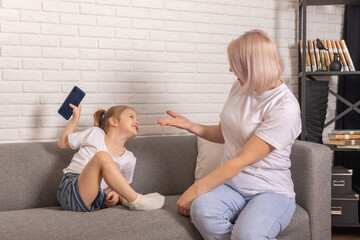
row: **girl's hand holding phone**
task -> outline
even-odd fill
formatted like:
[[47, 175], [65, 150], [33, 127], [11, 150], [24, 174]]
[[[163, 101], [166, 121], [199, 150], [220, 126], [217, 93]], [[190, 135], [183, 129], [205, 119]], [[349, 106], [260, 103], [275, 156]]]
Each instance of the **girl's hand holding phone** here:
[[84, 97], [86, 95], [84, 91], [82, 91], [79, 87], [75, 86], [73, 88], [61, 106], [58, 111], [59, 114], [67, 120], [70, 118], [73, 113], [73, 109], [74, 109], [71, 105], [75, 106], [79, 106], [80, 103]]
[[81, 109], [81, 104], [80, 104], [77, 106], [74, 105], [70, 103], [69, 105], [72, 109], [73, 111], [73, 115], [72, 113], [73, 118], [77, 119], [77, 121], [80, 117], [81, 111], [82, 107]]

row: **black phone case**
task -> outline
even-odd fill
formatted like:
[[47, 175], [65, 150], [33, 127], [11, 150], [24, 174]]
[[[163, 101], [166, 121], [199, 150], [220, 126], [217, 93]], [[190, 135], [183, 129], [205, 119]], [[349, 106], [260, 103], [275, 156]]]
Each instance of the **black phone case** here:
[[59, 114], [67, 120], [70, 118], [73, 112], [72, 108], [69, 105], [70, 103], [76, 106], [78, 106], [84, 97], [85, 96], [85, 92], [80, 89], [79, 87], [75, 86], [74, 87], [69, 94], [61, 106], [58, 111]]

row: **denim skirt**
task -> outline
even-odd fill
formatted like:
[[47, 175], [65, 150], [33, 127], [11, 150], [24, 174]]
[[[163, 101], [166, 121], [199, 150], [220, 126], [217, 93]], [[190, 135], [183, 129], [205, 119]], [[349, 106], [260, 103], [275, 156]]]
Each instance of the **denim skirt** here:
[[90, 212], [99, 210], [104, 208], [104, 206], [106, 199], [106, 195], [100, 188], [98, 194], [96, 198], [91, 205], [90, 210], [83, 201], [79, 192], [78, 185], [78, 180], [79, 174], [67, 173], [63, 177], [59, 185], [57, 193], [57, 198], [64, 210], [74, 211], [79, 212]]

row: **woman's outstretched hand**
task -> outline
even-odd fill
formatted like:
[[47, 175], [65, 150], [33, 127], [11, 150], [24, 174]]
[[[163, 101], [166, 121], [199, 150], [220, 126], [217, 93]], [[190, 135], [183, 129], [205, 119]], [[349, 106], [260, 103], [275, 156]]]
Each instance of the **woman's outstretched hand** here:
[[173, 112], [168, 110], [168, 111], [165, 112], [172, 117], [174, 118], [170, 118], [160, 119], [157, 121], [161, 126], [172, 126], [183, 129], [188, 130], [192, 129], [193, 123], [186, 118], [180, 115], [178, 115]]

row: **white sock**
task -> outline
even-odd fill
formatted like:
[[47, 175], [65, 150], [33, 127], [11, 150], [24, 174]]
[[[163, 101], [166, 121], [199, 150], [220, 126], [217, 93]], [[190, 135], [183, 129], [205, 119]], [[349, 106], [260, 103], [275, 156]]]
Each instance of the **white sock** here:
[[129, 207], [130, 210], [150, 210], [159, 209], [163, 207], [166, 198], [158, 193], [152, 193], [144, 195], [138, 194], [137, 198], [134, 201], [130, 202], [124, 199], [122, 203], [124, 206]]
[[133, 205], [137, 203], [142, 197], [142, 195], [140, 194], [138, 194], [136, 199], [134, 201], [130, 202], [129, 202], [124, 198], [123, 197], [122, 205], [127, 207], [130, 208], [130, 205]]

